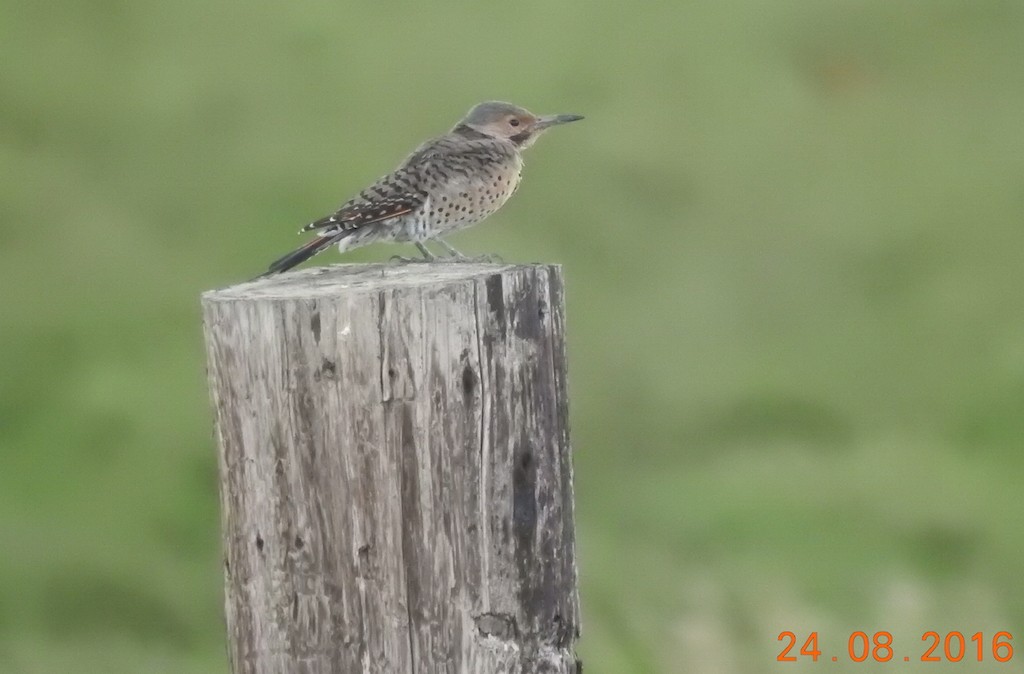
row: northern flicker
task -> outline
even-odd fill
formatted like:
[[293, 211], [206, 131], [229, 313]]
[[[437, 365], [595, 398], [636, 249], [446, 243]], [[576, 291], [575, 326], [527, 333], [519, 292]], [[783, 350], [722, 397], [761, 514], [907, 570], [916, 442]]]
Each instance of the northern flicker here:
[[440, 237], [478, 223], [501, 207], [518, 188], [523, 163], [522, 151], [531, 145], [543, 131], [557, 125], [579, 120], [583, 116], [569, 114], [537, 116], [516, 105], [494, 101], [477, 104], [449, 133], [423, 143], [394, 171], [380, 178], [330, 215], [309, 223], [301, 232], [317, 231], [316, 237], [303, 246], [273, 262], [264, 276], [288, 270], [335, 244], [342, 251], [379, 241], [412, 242], [427, 261], [437, 259], [424, 244], [435, 241], [455, 260], [467, 259]]

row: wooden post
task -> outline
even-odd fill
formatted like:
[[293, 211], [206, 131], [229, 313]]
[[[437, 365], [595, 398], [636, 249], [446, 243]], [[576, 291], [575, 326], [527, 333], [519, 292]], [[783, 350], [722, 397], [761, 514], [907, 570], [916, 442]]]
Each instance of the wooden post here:
[[461, 673], [579, 673], [582, 668], [573, 651], [579, 629], [561, 270], [556, 265], [440, 264], [342, 265], [289, 274], [203, 294], [203, 313], [218, 444], [229, 654], [234, 674]]

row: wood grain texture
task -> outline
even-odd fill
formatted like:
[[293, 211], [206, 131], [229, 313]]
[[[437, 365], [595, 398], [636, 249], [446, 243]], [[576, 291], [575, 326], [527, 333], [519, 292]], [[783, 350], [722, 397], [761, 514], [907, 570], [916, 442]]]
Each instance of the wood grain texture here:
[[234, 674], [333, 673], [577, 673], [582, 669], [573, 652], [579, 630], [561, 271], [558, 266], [465, 264], [341, 265], [285, 275], [203, 294], [209, 378], [219, 452], [229, 654]]

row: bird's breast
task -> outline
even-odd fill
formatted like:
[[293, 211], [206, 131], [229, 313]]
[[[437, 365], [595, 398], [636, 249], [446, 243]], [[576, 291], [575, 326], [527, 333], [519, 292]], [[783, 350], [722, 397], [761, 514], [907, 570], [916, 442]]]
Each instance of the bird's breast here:
[[423, 208], [422, 217], [428, 222], [430, 227], [440, 232], [451, 231], [476, 224], [496, 211], [510, 198], [519, 184], [521, 163], [512, 161], [499, 163], [483, 164], [473, 169], [450, 172], [436, 180], [428, 191], [428, 198]]

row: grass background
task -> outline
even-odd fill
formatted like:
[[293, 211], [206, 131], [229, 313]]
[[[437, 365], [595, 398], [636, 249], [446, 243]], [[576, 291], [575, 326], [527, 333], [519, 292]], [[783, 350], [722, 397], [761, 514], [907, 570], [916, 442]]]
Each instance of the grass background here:
[[[0, 6], [0, 613], [0, 672], [178, 674], [225, 672], [215, 476], [198, 306], [199, 292], [248, 278], [297, 242], [296, 227], [328, 211], [482, 99], [509, 99], [539, 112], [581, 112], [587, 121], [553, 132], [530, 151], [523, 189], [502, 213], [454, 242], [469, 253], [498, 251], [508, 260], [561, 261], [567, 273], [573, 429], [584, 629], [579, 651], [589, 673], [703, 672], [1013, 671], [1012, 663], [888, 665], [846, 662], [846, 637], [854, 630], [893, 632], [899, 655], [920, 656], [925, 630], [1020, 634], [1024, 617], [1024, 452], [1024, 264], [1024, 4], [1016, 0], [697, 0], [680, 3], [565, 2], [409, 3], [4, 0]], [[843, 655], [839, 663], [775, 663], [782, 631], [819, 632], [825, 654]], [[378, 261], [397, 251], [377, 246], [345, 259]]]

